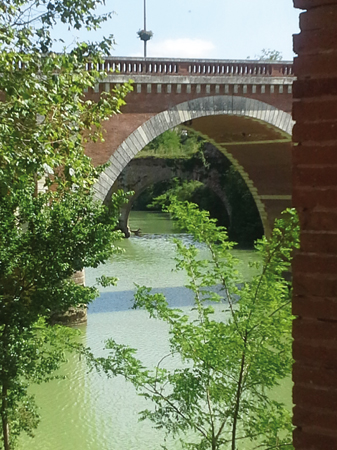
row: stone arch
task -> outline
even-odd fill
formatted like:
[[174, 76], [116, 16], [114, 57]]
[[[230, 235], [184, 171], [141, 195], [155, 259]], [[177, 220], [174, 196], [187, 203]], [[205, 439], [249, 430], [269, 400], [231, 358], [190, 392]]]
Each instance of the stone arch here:
[[[237, 96], [228, 96], [224, 95], [198, 98], [177, 105], [152, 117], [140, 126], [121, 144], [110, 158], [109, 165], [101, 174], [94, 188], [96, 198], [102, 201], [105, 200], [112, 186], [120, 173], [133, 157], [155, 138], [166, 131], [191, 120], [202, 117], [216, 115], [231, 115], [252, 118], [270, 125], [274, 126], [288, 135], [292, 134], [293, 121], [291, 115], [270, 105], [258, 100]], [[256, 203], [266, 235], [270, 233], [270, 225], [265, 207], [258, 194], [253, 182], [243, 168], [229, 151], [225, 153], [228, 158], [244, 178]]]
[[121, 189], [125, 191], [133, 191], [134, 195], [130, 197], [130, 201], [126, 204], [122, 206], [119, 222], [119, 226], [126, 237], [130, 237], [129, 220], [129, 216], [134, 202], [145, 189], [154, 184], [170, 180], [175, 177], [185, 180], [191, 181], [192, 180], [199, 181], [212, 192], [219, 200], [222, 204], [228, 216], [229, 221], [231, 224], [231, 206], [225, 191], [222, 188], [220, 180], [220, 174], [216, 167], [210, 169], [198, 168], [187, 171], [183, 164], [177, 164], [173, 167], [165, 164], [162, 160], [158, 160], [151, 158], [140, 158], [134, 160], [124, 169], [116, 180], [111, 192]]

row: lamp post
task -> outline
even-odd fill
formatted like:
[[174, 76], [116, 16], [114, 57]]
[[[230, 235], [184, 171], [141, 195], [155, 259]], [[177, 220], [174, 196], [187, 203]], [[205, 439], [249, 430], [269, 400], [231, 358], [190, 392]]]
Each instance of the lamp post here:
[[144, 0], [144, 29], [139, 31], [137, 33], [139, 37], [144, 43], [144, 60], [147, 56], [147, 41], [151, 39], [153, 35], [152, 31], [147, 31], [146, 28], [146, 0]]
[[146, 0], [144, 0], [144, 30], [146, 30]]

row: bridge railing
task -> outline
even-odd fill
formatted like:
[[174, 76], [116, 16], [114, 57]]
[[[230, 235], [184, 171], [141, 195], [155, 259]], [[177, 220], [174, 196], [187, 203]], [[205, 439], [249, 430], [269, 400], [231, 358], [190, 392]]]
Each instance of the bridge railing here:
[[[154, 58], [149, 58], [145, 60], [140, 58], [117, 58], [106, 58], [104, 62], [95, 68], [109, 72], [116, 72], [122, 74], [133, 75], [151, 74], [154, 75], [181, 75], [186, 76], [190, 75], [197, 76], [242, 76], [293, 77], [293, 66], [292, 62], [282, 61], [270, 61], [228, 60], [186, 60]], [[94, 68], [92, 64], [87, 63], [87, 71]]]

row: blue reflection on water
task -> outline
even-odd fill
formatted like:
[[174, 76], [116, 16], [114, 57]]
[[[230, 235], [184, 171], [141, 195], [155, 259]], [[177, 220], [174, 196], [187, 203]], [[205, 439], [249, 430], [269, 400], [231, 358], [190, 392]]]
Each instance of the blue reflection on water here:
[[[89, 314], [125, 311], [132, 309], [135, 290], [126, 290], [128, 291], [108, 292], [101, 293], [100, 296], [89, 305], [88, 310]], [[169, 307], [174, 308], [178, 308], [192, 306], [194, 302], [194, 294], [190, 289], [183, 287], [171, 287], [152, 289], [150, 294], [161, 293], [166, 297]], [[212, 290], [220, 294], [221, 288], [220, 286], [212, 288]], [[205, 302], [208, 304], [215, 303], [213, 302]]]

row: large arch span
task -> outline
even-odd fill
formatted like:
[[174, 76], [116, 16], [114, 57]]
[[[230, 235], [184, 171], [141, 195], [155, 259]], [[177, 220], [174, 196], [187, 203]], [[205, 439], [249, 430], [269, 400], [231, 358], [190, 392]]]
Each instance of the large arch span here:
[[290, 206], [291, 200], [291, 136], [293, 124], [291, 115], [272, 106], [257, 100], [243, 97], [223, 95], [219, 96], [198, 98], [175, 106], [152, 117], [136, 129], [117, 149], [109, 159], [109, 165], [100, 176], [98, 181], [94, 187], [96, 198], [103, 202], [107, 199], [112, 186], [123, 169], [148, 143], [164, 132], [182, 124], [194, 129], [201, 134], [226, 155], [244, 178], [253, 196], [260, 214], [265, 233], [269, 234], [274, 220], [286, 206]]

